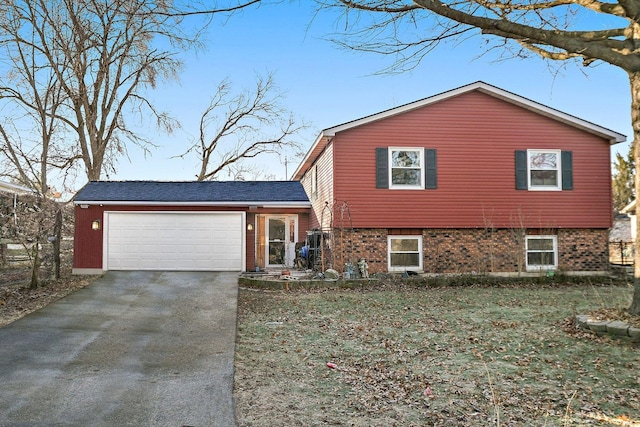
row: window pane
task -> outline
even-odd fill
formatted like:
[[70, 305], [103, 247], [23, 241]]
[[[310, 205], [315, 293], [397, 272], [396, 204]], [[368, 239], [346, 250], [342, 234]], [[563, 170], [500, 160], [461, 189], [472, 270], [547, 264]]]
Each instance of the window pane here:
[[421, 171], [412, 169], [392, 169], [392, 184], [403, 185], [421, 185]]
[[419, 253], [410, 253], [396, 254], [392, 253], [390, 256], [390, 261], [391, 267], [419, 267]]
[[418, 252], [418, 239], [412, 238], [414, 239], [391, 239], [391, 252]]
[[280, 219], [269, 219], [269, 239], [272, 240], [277, 240], [275, 239], [284, 240], [285, 238], [285, 221]]
[[557, 153], [535, 153], [530, 156], [530, 169], [537, 169], [552, 170], [557, 169]]
[[557, 186], [557, 170], [531, 170], [531, 186]]
[[555, 257], [553, 252], [531, 252], [527, 254], [527, 262], [529, 266], [551, 266], [555, 265]]
[[542, 262], [542, 253], [537, 252], [527, 253], [527, 264], [530, 266], [536, 266], [543, 265]]
[[418, 151], [392, 151], [392, 167], [420, 168], [420, 156]]
[[544, 250], [553, 251], [554, 247], [554, 244], [553, 239], [528, 239], [528, 249], [531, 250]]
[[541, 256], [543, 265], [555, 265], [555, 257], [553, 252], [545, 252], [541, 254]]
[[277, 265], [280, 264], [284, 264], [285, 252], [285, 242], [269, 242], [269, 264]]

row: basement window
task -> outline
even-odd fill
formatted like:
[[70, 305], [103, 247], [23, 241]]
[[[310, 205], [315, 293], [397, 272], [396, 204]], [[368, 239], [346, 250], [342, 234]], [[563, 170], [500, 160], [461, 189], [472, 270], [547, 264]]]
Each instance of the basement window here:
[[412, 271], [422, 271], [422, 236], [388, 236], [388, 270], [397, 272]]
[[526, 267], [528, 271], [553, 270], [557, 268], [557, 236], [551, 236], [538, 235], [534, 236], [526, 236]]

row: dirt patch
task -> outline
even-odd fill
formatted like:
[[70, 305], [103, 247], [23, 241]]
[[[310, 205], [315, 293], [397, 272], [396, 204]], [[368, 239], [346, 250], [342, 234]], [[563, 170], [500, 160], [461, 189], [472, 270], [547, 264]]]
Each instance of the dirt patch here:
[[564, 322], [575, 314], [628, 307], [633, 289], [625, 286], [566, 286], [484, 287], [415, 289], [409, 287], [351, 290], [302, 290], [293, 292], [240, 289], [235, 391], [239, 426], [285, 425], [406, 426], [432, 426], [613, 425], [640, 426], [640, 378], [637, 374], [640, 363], [640, 346], [627, 340], [567, 334]]
[[24, 269], [13, 269], [0, 272], [0, 307], [0, 326], [4, 326], [65, 296], [92, 283], [97, 276], [76, 276], [66, 275], [61, 279], [53, 281], [44, 281], [37, 289], [29, 289], [27, 285], [30, 272]]

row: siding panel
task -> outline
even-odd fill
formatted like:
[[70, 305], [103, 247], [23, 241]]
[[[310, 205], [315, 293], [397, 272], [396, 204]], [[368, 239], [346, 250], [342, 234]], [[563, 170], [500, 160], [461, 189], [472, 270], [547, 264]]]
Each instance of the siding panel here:
[[[312, 214], [308, 221], [309, 229], [326, 228], [330, 227], [331, 216], [327, 213], [331, 212], [324, 207], [328, 204], [329, 208], [333, 206], [334, 200], [333, 173], [334, 169], [333, 150], [333, 144], [331, 143], [326, 148], [315, 163], [317, 170], [318, 192], [316, 197], [312, 197], [311, 188], [311, 179], [312, 167], [304, 174], [301, 180], [304, 189], [312, 203]], [[325, 223], [321, 225], [321, 220]]]
[[[570, 227], [593, 228], [607, 228], [611, 225], [610, 148], [608, 141], [480, 92], [470, 92], [425, 107], [336, 134], [332, 144], [336, 180], [329, 182], [335, 191], [335, 200], [348, 202], [354, 227], [371, 228], [437, 228], [512, 227], [523, 224], [529, 227], [560, 228]], [[438, 154], [438, 188], [430, 191], [376, 189], [375, 148], [387, 146], [418, 147], [436, 149]], [[559, 149], [573, 152], [573, 191], [516, 191], [514, 151], [527, 149]]]

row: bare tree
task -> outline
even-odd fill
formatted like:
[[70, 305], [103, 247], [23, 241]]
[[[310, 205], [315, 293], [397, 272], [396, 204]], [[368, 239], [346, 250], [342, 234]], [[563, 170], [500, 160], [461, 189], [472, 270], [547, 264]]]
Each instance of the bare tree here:
[[[159, 81], [176, 78], [182, 64], [177, 56], [187, 48], [198, 48], [200, 35], [217, 13], [233, 13], [259, 0], [231, 0], [204, 5], [194, 2], [160, 2], [124, 0], [16, 0], [0, 3], [0, 54], [4, 60], [0, 67], [0, 110], [4, 115], [0, 121], [0, 174], [36, 190], [40, 195], [40, 203], [46, 203], [53, 172], [61, 173], [63, 187], [66, 175], [77, 172], [76, 163], [80, 160], [88, 180], [99, 180], [105, 171], [113, 171], [118, 156], [126, 155], [128, 142], [148, 150], [154, 145], [127, 122], [131, 118], [152, 116], [160, 128], [170, 131], [177, 124], [164, 113], [157, 110], [146, 95]], [[53, 204], [57, 210], [47, 209], [35, 215], [41, 223], [49, 213], [54, 219], [54, 276], [60, 276], [61, 205]], [[39, 268], [40, 233], [37, 238], [32, 259], [34, 273]], [[199, 15], [203, 20], [189, 30], [187, 20]]]
[[226, 80], [220, 83], [209, 105], [202, 114], [199, 125], [199, 138], [180, 158], [194, 152], [198, 155], [200, 170], [197, 175], [197, 181], [214, 180], [225, 170], [236, 175], [254, 171], [254, 169], [243, 165], [243, 161], [267, 154], [278, 154], [287, 149], [298, 149], [299, 145], [290, 138], [304, 128], [304, 124], [298, 124], [291, 113], [281, 105], [282, 95], [275, 86], [273, 74], [269, 74], [266, 78], [258, 77], [254, 92], [246, 91], [233, 96], [230, 83]]
[[[43, 89], [50, 82], [57, 101], [55, 107], [51, 103], [30, 107], [47, 112], [44, 116], [50, 123], [48, 129], [61, 134], [68, 133], [74, 143], [71, 152], [60, 150], [69, 164], [81, 158], [88, 180], [98, 180], [105, 171], [114, 170], [115, 159], [126, 154], [128, 144], [133, 143], [148, 151], [154, 144], [127, 122], [135, 117], [153, 117], [159, 127], [169, 132], [177, 124], [166, 114], [157, 110], [147, 96], [146, 90], [154, 88], [159, 81], [176, 78], [182, 66], [179, 55], [183, 50], [200, 47], [200, 35], [217, 13], [229, 13], [258, 2], [255, 0], [229, 0], [208, 5], [206, 9], [198, 3], [188, 1], [180, 2], [117, 0], [17, 0], [0, 4], [0, 46], [13, 61], [6, 64], [6, 74], [12, 82], [4, 82], [4, 96], [25, 104], [44, 97], [32, 97], [33, 85]], [[16, 147], [17, 138], [5, 128], [4, 141], [13, 140], [12, 147]], [[187, 20], [203, 18], [198, 24], [189, 28]], [[25, 97], [24, 87], [31, 92]], [[47, 165], [46, 161], [39, 160], [41, 165]], [[58, 138], [58, 142], [70, 139]]]
[[[64, 149], [69, 146], [56, 139], [56, 121], [54, 117], [63, 103], [64, 95], [55, 74], [40, 61], [40, 55], [32, 43], [27, 44], [4, 44], [0, 45], [6, 59], [10, 64], [11, 72], [0, 77], [0, 105], [7, 114], [0, 124], [0, 159], [4, 164], [2, 175], [13, 179], [33, 189], [42, 195], [46, 195], [49, 187], [50, 168], [66, 169], [72, 166], [74, 156]], [[29, 37], [20, 33], [20, 28], [13, 22], [5, 22], [4, 28], [6, 32], [13, 31], [13, 37]]]
[[[595, 0], [536, 0], [517, 2], [510, 0], [465, 0], [459, 1], [437, 0], [316, 0], [322, 8], [339, 8], [345, 15], [345, 35], [340, 43], [348, 48], [394, 55], [397, 60], [392, 68], [399, 70], [417, 65], [441, 41], [469, 34], [489, 35], [495, 44], [489, 45], [487, 49], [502, 48], [507, 56], [524, 57], [533, 54], [552, 61], [580, 61], [585, 67], [601, 61], [620, 68], [626, 72], [629, 78], [631, 95], [631, 118], [634, 135], [636, 168], [640, 168], [640, 30], [640, 2], [621, 0], [610, 2]], [[632, 304], [629, 311], [634, 314], [640, 314], [640, 239], [636, 239], [635, 288]], [[636, 194], [640, 194], [640, 173], [636, 170]]]

